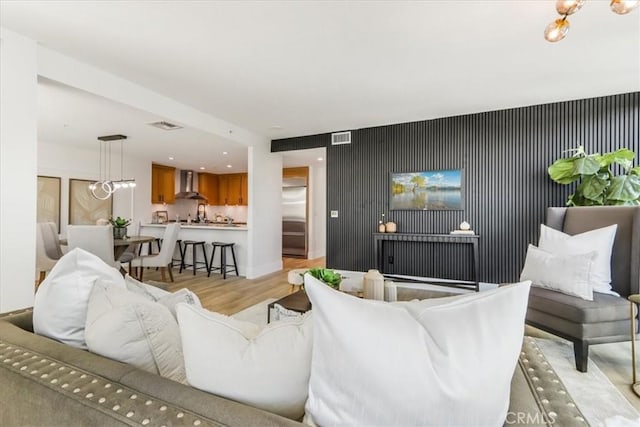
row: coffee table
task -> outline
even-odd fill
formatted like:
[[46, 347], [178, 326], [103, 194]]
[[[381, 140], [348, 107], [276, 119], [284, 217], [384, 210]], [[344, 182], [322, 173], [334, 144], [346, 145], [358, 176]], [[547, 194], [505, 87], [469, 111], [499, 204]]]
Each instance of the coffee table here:
[[276, 303], [286, 309], [300, 313], [304, 313], [311, 310], [312, 306], [305, 291], [306, 290], [300, 290], [287, 296], [275, 301], [268, 304], [267, 309], [267, 323], [270, 323], [271, 310]]

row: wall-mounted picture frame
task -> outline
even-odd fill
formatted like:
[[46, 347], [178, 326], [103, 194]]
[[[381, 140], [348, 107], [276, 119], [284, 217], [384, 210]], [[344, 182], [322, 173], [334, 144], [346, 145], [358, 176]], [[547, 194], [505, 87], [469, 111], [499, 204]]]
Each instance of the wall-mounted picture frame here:
[[52, 222], [56, 224], [58, 234], [60, 231], [61, 201], [61, 177], [41, 176], [37, 176], [37, 222]]
[[417, 172], [405, 172], [391, 173], [390, 180], [390, 210], [463, 210], [463, 169], [448, 169], [446, 170], [429, 170]]
[[89, 189], [89, 185], [93, 183], [93, 181], [81, 179], [69, 179], [69, 224], [78, 225], [95, 225], [98, 219], [108, 219], [112, 217], [113, 198], [111, 197], [105, 200], [100, 200], [94, 197]]

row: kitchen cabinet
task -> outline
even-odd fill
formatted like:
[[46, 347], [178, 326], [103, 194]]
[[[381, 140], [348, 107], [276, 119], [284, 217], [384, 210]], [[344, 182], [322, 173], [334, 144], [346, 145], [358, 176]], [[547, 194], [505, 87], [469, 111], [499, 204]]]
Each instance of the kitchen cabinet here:
[[176, 168], [157, 164], [152, 164], [152, 180], [151, 203], [162, 203], [173, 204], [175, 201], [175, 169]]
[[213, 205], [218, 204], [219, 192], [219, 182], [218, 175], [207, 173], [198, 173], [198, 192], [207, 199], [207, 203]]
[[238, 173], [236, 174], [228, 174], [218, 175], [218, 196], [217, 200], [219, 205], [248, 205], [248, 175], [245, 173]]

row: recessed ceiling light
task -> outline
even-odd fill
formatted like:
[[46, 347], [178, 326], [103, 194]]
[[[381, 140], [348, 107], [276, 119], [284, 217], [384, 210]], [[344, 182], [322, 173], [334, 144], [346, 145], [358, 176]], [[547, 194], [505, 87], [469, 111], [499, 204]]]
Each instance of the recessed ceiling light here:
[[227, 155], [229, 153], [227, 151], [223, 151], [222, 153], [223, 155]]
[[273, 125], [269, 128], [272, 130], [281, 130], [283, 129], [282, 126], [277, 125]]
[[232, 165], [229, 164], [225, 166], [228, 168], [232, 168]]
[[323, 157], [318, 157], [317, 160], [319, 161], [323, 161]]
[[201, 167], [198, 169], [202, 170], [205, 170], [205, 167]]
[[170, 157], [167, 159], [171, 160], [174, 160], [174, 157]]

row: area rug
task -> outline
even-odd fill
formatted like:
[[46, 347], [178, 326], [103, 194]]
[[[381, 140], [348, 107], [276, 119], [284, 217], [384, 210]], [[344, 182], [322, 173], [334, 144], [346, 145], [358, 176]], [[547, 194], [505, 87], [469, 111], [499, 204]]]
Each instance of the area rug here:
[[[522, 366], [533, 393], [537, 395], [538, 403], [543, 406], [546, 414], [551, 414], [548, 425], [560, 426], [567, 425], [590, 425], [594, 427], [628, 427], [640, 425], [640, 415], [591, 359], [587, 373], [580, 373], [575, 369], [572, 344], [563, 341], [525, 336], [520, 361], [527, 360]], [[267, 306], [276, 299], [268, 299], [232, 315], [236, 319], [250, 322], [260, 325], [266, 325]], [[554, 384], [554, 392], [550, 393], [549, 390], [536, 390], [537, 384], [541, 379]], [[550, 366], [544, 370], [546, 378], [539, 378], [541, 370], [528, 370], [526, 364], [534, 362], [543, 367]], [[572, 417], [569, 423], [567, 417]]]

